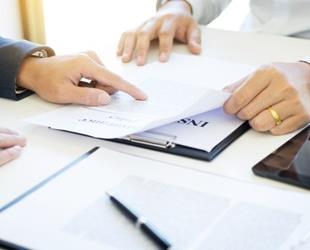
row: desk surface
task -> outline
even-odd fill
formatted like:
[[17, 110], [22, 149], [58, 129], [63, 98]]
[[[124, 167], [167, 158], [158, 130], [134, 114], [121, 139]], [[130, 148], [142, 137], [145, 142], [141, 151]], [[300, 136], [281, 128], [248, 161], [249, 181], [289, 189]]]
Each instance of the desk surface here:
[[[1, 125], [18, 131], [27, 137], [28, 144], [20, 158], [0, 168], [0, 207], [25, 190], [68, 163], [94, 146], [101, 146], [117, 151], [166, 162], [182, 167], [194, 169], [198, 171], [221, 175], [245, 181], [254, 182], [299, 192], [305, 192], [304, 190], [284, 184], [254, 176], [251, 170], [253, 165], [282, 144], [293, 135], [279, 136], [273, 136], [250, 131], [243, 136], [234, 143], [212, 162], [205, 162], [166, 154], [91, 138], [59, 131], [54, 131], [47, 128], [35, 126], [24, 122], [23, 118], [59, 107], [43, 101], [35, 95], [17, 102], [3, 99], [0, 100], [0, 108]], [[203, 56], [208, 56], [214, 58], [253, 64], [261, 64], [276, 61], [295, 61], [310, 54], [310, 41], [285, 37], [248, 33], [240, 33], [208, 29], [203, 27]], [[103, 59], [109, 67], [117, 72], [119, 64], [115, 57], [115, 49], [103, 41], [100, 45], [101, 51], [104, 47]], [[175, 52], [188, 53], [184, 45], [175, 46]], [[152, 50], [151, 60], [155, 60], [157, 51]]]

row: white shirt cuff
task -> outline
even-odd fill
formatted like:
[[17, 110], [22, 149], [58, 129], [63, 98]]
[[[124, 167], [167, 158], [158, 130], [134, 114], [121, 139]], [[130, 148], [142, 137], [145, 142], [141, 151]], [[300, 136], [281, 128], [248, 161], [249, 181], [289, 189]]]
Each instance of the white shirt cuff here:
[[306, 63], [310, 64], [310, 56], [308, 57], [303, 58], [299, 61], [303, 62], [307, 62]]
[[[198, 21], [203, 17], [204, 13], [204, 5], [203, 1], [205, 0], [182, 0], [188, 3], [191, 6], [193, 18], [197, 21]], [[168, 2], [170, 0], [158, 0], [157, 3], [157, 9], [161, 6]]]
[[205, 7], [204, 0], [187, 0], [187, 1], [191, 6], [193, 13], [193, 18], [198, 22], [202, 19], [205, 14]]

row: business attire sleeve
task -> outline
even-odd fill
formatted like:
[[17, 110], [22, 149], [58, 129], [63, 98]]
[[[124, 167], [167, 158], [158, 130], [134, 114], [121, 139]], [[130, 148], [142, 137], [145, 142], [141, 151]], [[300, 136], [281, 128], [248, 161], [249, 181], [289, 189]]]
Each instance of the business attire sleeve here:
[[18, 94], [16, 83], [16, 79], [19, 71], [20, 66], [25, 57], [32, 55], [36, 52], [40, 51], [47, 56], [51, 56], [54, 55], [54, 51], [50, 48], [45, 46], [41, 46], [24, 40], [18, 41], [0, 37], [0, 97], [2, 97], [17, 100], [25, 97], [31, 94], [31, 91], [23, 91], [22, 93]]
[[310, 56], [309, 56], [307, 57], [306, 57], [300, 60], [303, 62], [307, 62], [306, 63], [310, 64]]
[[[204, 25], [208, 24], [221, 14], [221, 13], [227, 6], [231, 1], [232, 0], [186, 0], [191, 6], [193, 14], [194, 19], [200, 24]], [[157, 3], [157, 8], [158, 8], [169, 0], [158, 0]]]

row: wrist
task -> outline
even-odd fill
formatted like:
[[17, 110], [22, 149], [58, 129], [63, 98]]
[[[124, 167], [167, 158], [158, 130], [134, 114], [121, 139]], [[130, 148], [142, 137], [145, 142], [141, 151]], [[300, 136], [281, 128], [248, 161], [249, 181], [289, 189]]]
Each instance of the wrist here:
[[187, 1], [183, 0], [169, 0], [167, 1], [162, 1], [162, 3], [160, 7], [158, 8], [158, 12], [176, 12], [174, 11], [180, 12], [180, 11], [189, 15], [192, 15], [192, 7]]
[[16, 81], [18, 86], [29, 90], [35, 91], [34, 88], [36, 79], [40, 78], [39, 77], [38, 75], [39, 71], [38, 68], [40, 62], [38, 63], [39, 60], [43, 60], [40, 58], [30, 56], [27, 56], [23, 61], [20, 67], [19, 72], [17, 76], [17, 81]]

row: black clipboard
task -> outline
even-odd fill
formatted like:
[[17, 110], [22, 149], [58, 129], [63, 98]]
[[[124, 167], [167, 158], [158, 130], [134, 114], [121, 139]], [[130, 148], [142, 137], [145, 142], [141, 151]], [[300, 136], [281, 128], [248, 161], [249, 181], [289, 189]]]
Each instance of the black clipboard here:
[[214, 147], [210, 152], [203, 150], [185, 146], [176, 144], [171, 141], [160, 140], [154, 139], [156, 140], [150, 140], [150, 138], [146, 138], [140, 137], [133, 135], [126, 138], [118, 139], [114, 139], [108, 140], [115, 142], [143, 148], [157, 151], [171, 154], [181, 156], [207, 161], [211, 161], [227, 147], [242, 135], [250, 129], [250, 126], [248, 122], [244, 122], [236, 129], [223, 140]]
[[80, 135], [98, 139], [124, 144], [157, 151], [175, 155], [182, 156], [194, 159], [202, 160], [207, 161], [211, 161], [225, 149], [242, 135], [250, 129], [250, 126], [248, 122], [244, 122], [224, 139], [213, 148], [210, 152], [203, 150], [177, 144], [172, 141], [153, 140], [149, 140], [149, 138], [145, 138], [134, 135], [127, 136], [126, 138], [109, 139], [105, 139], [84, 134], [61, 129], [57, 129], [50, 127], [48, 128]]
[[237, 127], [220, 142], [216, 145], [209, 151], [179, 144], [175, 142], [177, 136], [170, 135], [163, 132], [154, 131], [150, 130], [145, 132], [148, 134], [142, 133], [134, 134], [126, 136], [121, 138], [107, 139], [102, 138], [81, 133], [75, 132], [68, 130], [54, 128], [50, 127], [50, 128], [90, 137], [103, 140], [115, 142], [147, 149], [153, 150], [170, 154], [192, 158], [207, 161], [211, 161], [218, 155], [227, 147], [236, 140], [242, 135], [250, 129], [250, 124], [246, 121]]

